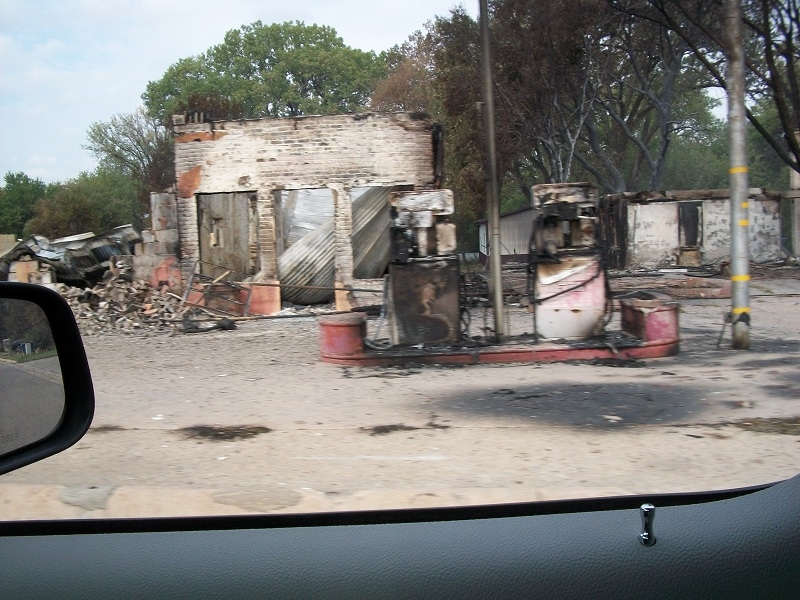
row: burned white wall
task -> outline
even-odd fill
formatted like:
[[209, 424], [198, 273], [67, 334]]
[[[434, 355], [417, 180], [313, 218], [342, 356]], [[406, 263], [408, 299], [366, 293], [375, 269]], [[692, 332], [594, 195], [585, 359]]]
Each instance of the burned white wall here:
[[329, 188], [333, 195], [337, 283], [348, 284], [353, 277], [351, 189], [357, 187], [383, 186], [405, 186], [416, 189], [434, 188], [437, 183], [433, 137], [434, 125], [428, 116], [412, 113], [370, 113], [355, 115], [311, 116], [292, 118], [181, 124], [181, 120], [174, 126], [177, 189], [182, 258], [185, 266], [199, 259], [197, 195], [238, 192], [255, 195], [257, 221], [250, 247], [257, 265], [255, 281], [277, 278], [278, 257], [275, 190]]
[[[712, 264], [730, 257], [730, 203], [728, 190], [669, 191], [655, 198], [650, 193], [647, 199], [631, 196], [628, 206], [627, 263], [630, 268], [655, 268], [677, 263], [682, 245], [680, 213], [680, 203], [700, 202], [698, 230], [698, 245], [702, 264]], [[757, 262], [781, 258], [781, 222], [779, 197], [765, 194], [762, 189], [752, 188], [749, 197], [749, 231], [750, 257]]]
[[678, 207], [676, 202], [656, 202], [652, 203], [631, 203], [628, 208], [628, 224], [627, 253], [629, 265], [641, 268], [650, 268], [663, 265], [665, 261], [678, 254], [679, 245]]

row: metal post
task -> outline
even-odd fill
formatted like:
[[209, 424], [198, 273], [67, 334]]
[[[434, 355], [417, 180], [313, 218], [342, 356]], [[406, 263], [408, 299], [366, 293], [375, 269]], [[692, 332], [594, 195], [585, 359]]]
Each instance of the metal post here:
[[500, 218], [498, 184], [496, 168], [496, 158], [493, 85], [491, 66], [490, 43], [488, 19], [488, 0], [480, 0], [480, 25], [482, 60], [485, 134], [487, 145], [487, 183], [486, 187], [487, 203], [487, 215], [489, 235], [490, 273], [490, 283], [494, 317], [495, 330], [497, 341], [501, 341], [506, 334], [504, 314], [500, 234]]
[[748, 161], [746, 141], [744, 90], [744, 58], [742, 24], [740, 0], [725, 0], [725, 20], [727, 39], [727, 80], [730, 196], [731, 214], [731, 264], [733, 349], [749, 350], [750, 311], [749, 292], [749, 194]]

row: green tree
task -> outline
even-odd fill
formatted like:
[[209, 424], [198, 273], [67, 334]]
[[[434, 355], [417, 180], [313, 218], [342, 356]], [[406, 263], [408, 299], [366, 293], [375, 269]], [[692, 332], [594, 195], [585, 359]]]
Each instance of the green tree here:
[[137, 197], [137, 189], [135, 184], [127, 175], [100, 166], [94, 173], [83, 172], [76, 178], [59, 185], [52, 195], [42, 199], [35, 204], [33, 216], [25, 226], [25, 235], [39, 234], [52, 239], [91, 231], [101, 233], [120, 225], [131, 224], [138, 229], [142, 226], [142, 214]]
[[[748, 106], [746, 113], [748, 120], [781, 161], [800, 172], [800, 140], [796, 134], [800, 121], [800, 6], [796, 0], [741, 0], [744, 34], [747, 98], [764, 108], [763, 102], [771, 103], [773, 110], [759, 114]], [[697, 60], [720, 88], [726, 88], [725, 55], [728, 42], [724, 30], [724, 0], [607, 0], [619, 10], [649, 21], [656, 22], [676, 33], [688, 44]], [[774, 130], [762, 117], [772, 115], [779, 127]]]
[[687, 189], [716, 189], [728, 187], [728, 145], [726, 123], [714, 115], [713, 110], [721, 103], [706, 94], [704, 90], [695, 90], [680, 95], [676, 100], [675, 111], [681, 123], [680, 127], [676, 128], [667, 156], [662, 189], [666, 190]]
[[445, 171], [444, 184], [453, 190], [456, 204], [454, 218], [457, 227], [459, 247], [466, 250], [477, 249], [478, 230], [475, 222], [486, 216], [484, 167], [485, 161], [483, 134], [480, 114], [475, 105], [481, 99], [479, 34], [478, 25], [463, 8], [454, 8], [448, 17], [438, 17], [433, 24], [434, 87], [438, 96], [438, 104], [445, 132]]
[[108, 122], [94, 122], [87, 131], [87, 143], [84, 147], [98, 159], [103, 171], [115, 171], [130, 178], [136, 187], [141, 213], [150, 213], [150, 192], [160, 192], [169, 187], [174, 181], [174, 164], [173, 141], [169, 131], [163, 124], [147, 115], [142, 107], [131, 113], [116, 114]]
[[580, 134], [581, 144], [576, 151], [576, 157], [585, 169], [593, 175], [602, 188], [610, 192], [662, 189], [670, 147], [677, 133], [688, 126], [693, 116], [679, 111], [685, 97], [706, 97], [701, 93], [709, 78], [692, 61], [692, 54], [684, 40], [663, 26], [612, 11], [603, 26], [593, 34], [594, 57], [587, 66], [587, 81], [592, 91], [592, 109]]
[[187, 111], [210, 112], [213, 118], [247, 118], [352, 112], [368, 106], [374, 85], [385, 73], [384, 57], [346, 46], [335, 30], [327, 26], [307, 25], [300, 22], [265, 25], [259, 21], [227, 32], [223, 42], [198, 56], [183, 59], [170, 66], [162, 78], [148, 83], [143, 99], [149, 114], [163, 122], [171, 115]]
[[7, 172], [4, 179], [5, 186], [0, 189], [0, 233], [11, 233], [18, 237], [22, 237], [25, 224], [33, 215], [35, 204], [48, 194], [48, 186], [39, 179], [34, 179], [21, 172], [14, 173]]
[[[755, 127], [751, 125], [748, 129], [749, 179], [751, 187], [760, 187], [772, 190], [784, 190], [789, 189], [789, 168]], [[783, 127], [774, 104], [765, 97], [751, 108], [751, 110], [764, 129], [775, 138], [780, 139]]]

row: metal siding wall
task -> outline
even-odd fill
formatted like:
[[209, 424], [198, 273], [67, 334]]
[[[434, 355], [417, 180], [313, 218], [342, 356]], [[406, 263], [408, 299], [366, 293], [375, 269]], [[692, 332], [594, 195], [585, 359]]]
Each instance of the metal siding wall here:
[[516, 256], [523, 261], [527, 260], [528, 251], [528, 247], [532, 230], [532, 210], [525, 211], [512, 214], [501, 218], [501, 234], [502, 252], [503, 256], [508, 256], [513, 259]]

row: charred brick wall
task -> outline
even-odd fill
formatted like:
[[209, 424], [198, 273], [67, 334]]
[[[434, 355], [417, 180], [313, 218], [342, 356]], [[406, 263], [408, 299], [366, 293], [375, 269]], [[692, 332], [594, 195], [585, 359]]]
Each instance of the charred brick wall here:
[[181, 288], [182, 273], [177, 258], [179, 254], [179, 218], [175, 195], [171, 193], [152, 193], [151, 198], [151, 228], [142, 232], [142, 241], [136, 244], [131, 261], [134, 277], [149, 281], [155, 288], [164, 285], [176, 290]]
[[320, 188], [332, 188], [336, 200], [335, 225], [337, 282], [346, 283], [352, 278], [351, 215], [350, 188], [364, 186], [410, 186], [417, 190], [436, 187], [434, 149], [432, 141], [433, 123], [427, 116], [411, 113], [368, 113], [359, 114], [181, 124], [174, 126], [179, 231], [183, 264], [187, 269], [199, 256], [196, 194], [255, 192], [257, 197], [255, 239], [250, 241], [258, 248], [259, 268], [256, 280], [274, 279], [277, 275], [276, 220], [273, 192], [277, 190]]

